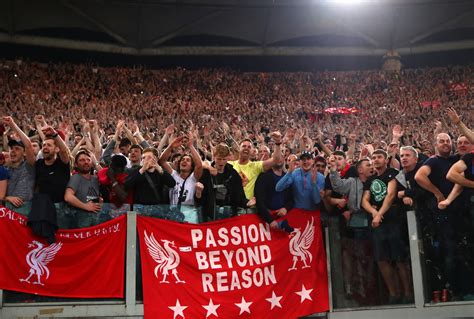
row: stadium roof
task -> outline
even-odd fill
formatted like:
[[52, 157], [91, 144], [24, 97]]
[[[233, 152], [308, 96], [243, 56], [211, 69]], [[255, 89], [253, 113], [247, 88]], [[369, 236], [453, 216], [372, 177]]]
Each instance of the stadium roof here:
[[448, 51], [474, 48], [474, 1], [443, 0], [239, 0], [41, 0], [0, 0], [0, 42], [134, 55], [139, 56], [168, 55], [225, 55], [316, 56], [320, 55], [339, 56], [381, 56], [393, 48], [402, 55]]

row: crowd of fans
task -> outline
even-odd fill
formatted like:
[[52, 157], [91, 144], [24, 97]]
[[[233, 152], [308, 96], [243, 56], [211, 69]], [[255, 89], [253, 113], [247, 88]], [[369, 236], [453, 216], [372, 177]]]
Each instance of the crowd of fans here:
[[[354, 294], [351, 280], [361, 261], [354, 252], [370, 241], [373, 257], [387, 289], [389, 303], [412, 303], [413, 299], [410, 274], [406, 211], [416, 209], [429, 250], [434, 301], [464, 298], [474, 292], [473, 276], [460, 278], [459, 273], [472, 272], [474, 220], [473, 205], [473, 132], [466, 126], [473, 122], [474, 88], [473, 66], [404, 70], [399, 73], [375, 71], [298, 73], [242, 73], [230, 70], [162, 70], [102, 68], [91, 65], [43, 64], [18, 60], [0, 62], [0, 97], [3, 118], [0, 126], [3, 142], [0, 158], [0, 199], [7, 207], [36, 221], [48, 220], [62, 228], [88, 227], [110, 219], [132, 209], [145, 215], [189, 222], [189, 208], [200, 207], [203, 215], [194, 221], [207, 221], [255, 212], [274, 229], [294, 233], [285, 216], [294, 208], [312, 211], [319, 210], [340, 218], [342, 260], [346, 295]], [[54, 225], [45, 237], [53, 241]]]

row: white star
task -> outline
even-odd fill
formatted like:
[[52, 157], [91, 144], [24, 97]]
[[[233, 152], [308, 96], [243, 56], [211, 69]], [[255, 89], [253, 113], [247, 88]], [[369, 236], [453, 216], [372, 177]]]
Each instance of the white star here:
[[311, 289], [307, 290], [303, 284], [302, 286], [302, 290], [295, 293], [301, 297], [300, 303], [304, 303], [302, 302], [307, 299], [309, 300], [312, 300], [310, 293], [311, 293], [313, 289]]
[[203, 305], [201, 306], [207, 310], [206, 318], [207, 318], [211, 315], [216, 315], [214, 316], [218, 317], [216, 309], [220, 307], [220, 304], [214, 305], [212, 299], [210, 299], [210, 301], [208, 305]]
[[278, 307], [282, 308], [281, 304], [280, 303], [281, 298], [282, 300], [282, 296], [277, 297], [274, 291], [272, 293], [272, 297], [270, 298], [266, 298], [267, 301], [271, 303], [271, 309], [272, 309], [277, 306]]
[[249, 302], [245, 301], [244, 297], [242, 297], [241, 303], [235, 303], [236, 306], [240, 308], [240, 312], [239, 315], [240, 315], [245, 312], [251, 313], [250, 310], [250, 305], [254, 302]]
[[181, 306], [178, 298], [175, 306], [171, 306], [167, 307], [170, 308], [174, 313], [174, 319], [178, 316], [180, 316], [183, 318], [185, 318], [183, 311], [189, 306]]

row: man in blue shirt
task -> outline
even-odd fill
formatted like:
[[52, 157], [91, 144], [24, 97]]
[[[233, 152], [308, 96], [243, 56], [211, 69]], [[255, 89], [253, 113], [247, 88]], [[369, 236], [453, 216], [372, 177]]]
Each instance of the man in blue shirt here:
[[295, 169], [295, 165], [291, 165], [287, 174], [279, 180], [275, 188], [279, 192], [291, 187], [294, 200], [294, 207], [310, 211], [316, 211], [321, 200], [320, 191], [324, 189], [325, 177], [320, 173], [317, 170], [314, 166], [314, 158], [312, 153], [308, 152], [303, 152], [300, 156], [300, 160], [301, 162], [300, 167]]

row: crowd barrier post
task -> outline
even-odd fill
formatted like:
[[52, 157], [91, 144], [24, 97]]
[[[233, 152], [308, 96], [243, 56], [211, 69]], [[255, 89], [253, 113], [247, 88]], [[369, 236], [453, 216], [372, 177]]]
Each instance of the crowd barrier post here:
[[420, 238], [418, 230], [418, 223], [416, 217], [415, 210], [407, 211], [407, 216], [408, 230], [410, 251], [412, 274], [412, 278], [414, 294], [415, 304], [416, 308], [424, 308], [425, 300], [423, 284], [422, 265], [422, 261], [420, 251], [422, 251], [422, 246], [423, 244]]
[[129, 211], [127, 214], [127, 226], [126, 249], [126, 276], [125, 283], [126, 287], [125, 292], [125, 302], [127, 307], [134, 306], [136, 303], [136, 263], [137, 231], [136, 229], [137, 213], [133, 211]]

